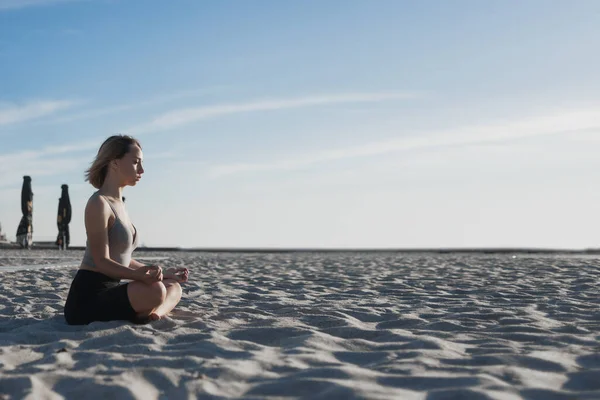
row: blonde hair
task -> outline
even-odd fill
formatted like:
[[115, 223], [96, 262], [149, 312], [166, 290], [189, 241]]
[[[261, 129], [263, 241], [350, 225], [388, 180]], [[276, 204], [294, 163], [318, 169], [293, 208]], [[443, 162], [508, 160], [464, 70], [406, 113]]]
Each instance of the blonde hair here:
[[114, 135], [107, 138], [100, 147], [96, 156], [89, 169], [85, 173], [85, 180], [90, 182], [95, 188], [100, 189], [103, 184], [108, 172], [108, 164], [113, 160], [123, 158], [130, 150], [131, 146], [136, 145], [141, 149], [141, 146], [138, 140], [128, 135]]

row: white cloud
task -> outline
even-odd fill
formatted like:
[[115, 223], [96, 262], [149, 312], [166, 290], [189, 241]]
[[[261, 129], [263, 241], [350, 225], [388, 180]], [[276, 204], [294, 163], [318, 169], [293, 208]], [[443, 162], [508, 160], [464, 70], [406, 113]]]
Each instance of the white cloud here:
[[285, 99], [259, 100], [246, 103], [239, 103], [189, 108], [171, 111], [154, 118], [151, 122], [125, 130], [129, 133], [136, 134], [171, 129], [204, 119], [239, 113], [276, 110], [346, 103], [369, 102], [376, 102], [401, 99], [416, 98], [416, 94], [391, 92], [392, 93], [354, 93], [314, 96]]
[[121, 112], [165, 103], [191, 97], [195, 97], [218, 92], [228, 88], [225, 86], [216, 86], [208, 88], [187, 90], [158, 96], [142, 101], [133, 102], [95, 109], [87, 110], [74, 114], [66, 115], [44, 121], [45, 124], [50, 123], [62, 123], [82, 120]]
[[97, 147], [99, 142], [95, 141], [82, 142], [72, 145], [48, 146], [38, 150], [30, 150], [13, 153], [0, 154], [0, 165], [19, 162], [26, 162], [52, 155], [56, 155], [87, 150]]
[[328, 161], [383, 155], [396, 152], [422, 148], [453, 146], [482, 143], [490, 143], [562, 133], [568, 133], [588, 131], [592, 129], [600, 129], [600, 109], [588, 109], [586, 110], [570, 111], [516, 121], [476, 126], [433, 132], [422, 133], [418, 136], [403, 137], [368, 143], [358, 146], [347, 147], [316, 152], [299, 157], [291, 157], [266, 163], [235, 163], [213, 166], [208, 169], [208, 175], [212, 178], [246, 172], [297, 169]]
[[[124, 131], [130, 134], [168, 128], [192, 122], [200, 119], [242, 112], [284, 109], [341, 103], [358, 102], [371, 102], [414, 97], [415, 95], [404, 93], [353, 93], [355, 94], [333, 95], [305, 97], [290, 99], [267, 100], [244, 103], [191, 108], [164, 113], [149, 123], [130, 130]], [[46, 147], [40, 150], [29, 150], [16, 153], [0, 154], [0, 185], [4, 183], [2, 177], [12, 176], [18, 176], [17, 166], [27, 163], [30, 167], [34, 165], [44, 165], [44, 174], [49, 175], [66, 171], [63, 162], [51, 163], [45, 163], [45, 159], [54, 155], [70, 153], [97, 148], [101, 139], [69, 145]], [[24, 121], [45, 116], [68, 107], [73, 103], [66, 101], [48, 101], [27, 104], [23, 106], [6, 106], [0, 109], [0, 125]], [[124, 105], [58, 118], [54, 121], [66, 121], [111, 113], [139, 106], [139, 105]], [[217, 88], [181, 92], [148, 100], [141, 104], [150, 105], [189, 96], [193, 96], [216, 90]], [[173, 153], [164, 153], [155, 158], [174, 158]]]
[[35, 119], [50, 115], [68, 108], [72, 106], [75, 102], [63, 100], [47, 100], [45, 101], [36, 101], [21, 105], [9, 104], [0, 104], [0, 125], [6, 125]]
[[0, 188], [5, 187], [9, 187], [19, 183], [22, 176], [27, 175], [34, 177], [53, 176], [72, 172], [76, 170], [81, 171], [81, 180], [83, 180], [83, 168], [88, 160], [80, 157], [81, 158], [64, 158], [42, 159], [32, 159], [25, 163], [21, 163], [14, 165], [7, 169], [3, 165], [0, 174]]
[[83, 0], [0, 0], [0, 11], [4, 10], [25, 8], [28, 7], [49, 5], [59, 3], [69, 2], [82, 1]]
[[13, 185], [18, 179], [24, 175], [39, 176], [51, 176], [59, 174], [71, 172], [75, 170], [81, 170], [81, 175], [83, 180], [83, 173], [82, 166], [92, 161], [90, 157], [65, 157], [64, 154], [73, 153], [98, 147], [98, 141], [90, 141], [72, 145], [56, 146], [52, 146], [46, 147], [40, 150], [31, 150], [14, 153], [0, 154], [0, 187]]

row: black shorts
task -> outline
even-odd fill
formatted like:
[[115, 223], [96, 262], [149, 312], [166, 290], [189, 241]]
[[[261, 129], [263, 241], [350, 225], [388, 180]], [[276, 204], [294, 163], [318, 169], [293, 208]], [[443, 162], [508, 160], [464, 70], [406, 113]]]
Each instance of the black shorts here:
[[79, 269], [76, 274], [71, 285], [64, 309], [64, 315], [68, 324], [73, 325], [81, 325], [88, 324], [94, 321], [126, 320], [134, 322], [138, 322], [137, 314], [130, 303], [127, 292], [128, 283], [120, 284], [120, 280], [116, 280], [99, 272]]

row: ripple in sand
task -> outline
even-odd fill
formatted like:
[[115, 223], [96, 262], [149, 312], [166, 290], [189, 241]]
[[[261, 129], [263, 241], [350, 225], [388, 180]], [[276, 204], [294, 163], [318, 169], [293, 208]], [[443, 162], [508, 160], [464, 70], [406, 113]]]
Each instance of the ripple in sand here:
[[[70, 268], [46, 268], [26, 273], [0, 293], [0, 363], [12, 366], [0, 375], [0, 388], [9, 387], [14, 398], [31, 392], [40, 397], [81, 396], [91, 388], [103, 396], [125, 398], [255, 398], [301, 396], [314, 399], [391, 398], [423, 399], [554, 398], [600, 398], [597, 349], [600, 336], [598, 281], [600, 270], [591, 259], [540, 257], [509, 259], [493, 256], [370, 254], [168, 254], [164, 266], [186, 265], [199, 280], [185, 285], [182, 303], [170, 318], [140, 327], [121, 322], [99, 323], [75, 327], [66, 325], [60, 311], [74, 271]], [[15, 363], [9, 354], [14, 350], [22, 363]], [[37, 355], [27, 358], [24, 348]], [[0, 264], [6, 264], [0, 251]], [[42, 259], [30, 263], [45, 264]]]

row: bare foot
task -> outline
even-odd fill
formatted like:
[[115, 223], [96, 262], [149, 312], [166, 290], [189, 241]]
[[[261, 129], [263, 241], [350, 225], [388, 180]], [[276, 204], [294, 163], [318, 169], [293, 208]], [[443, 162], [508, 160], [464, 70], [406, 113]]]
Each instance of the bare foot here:
[[146, 324], [150, 322], [156, 321], [161, 319], [161, 316], [154, 312], [151, 313], [147, 315], [137, 315], [132, 321], [133, 323], [138, 324]]
[[161, 319], [161, 316], [155, 313], [151, 313], [148, 317], [150, 321], [156, 321]]

